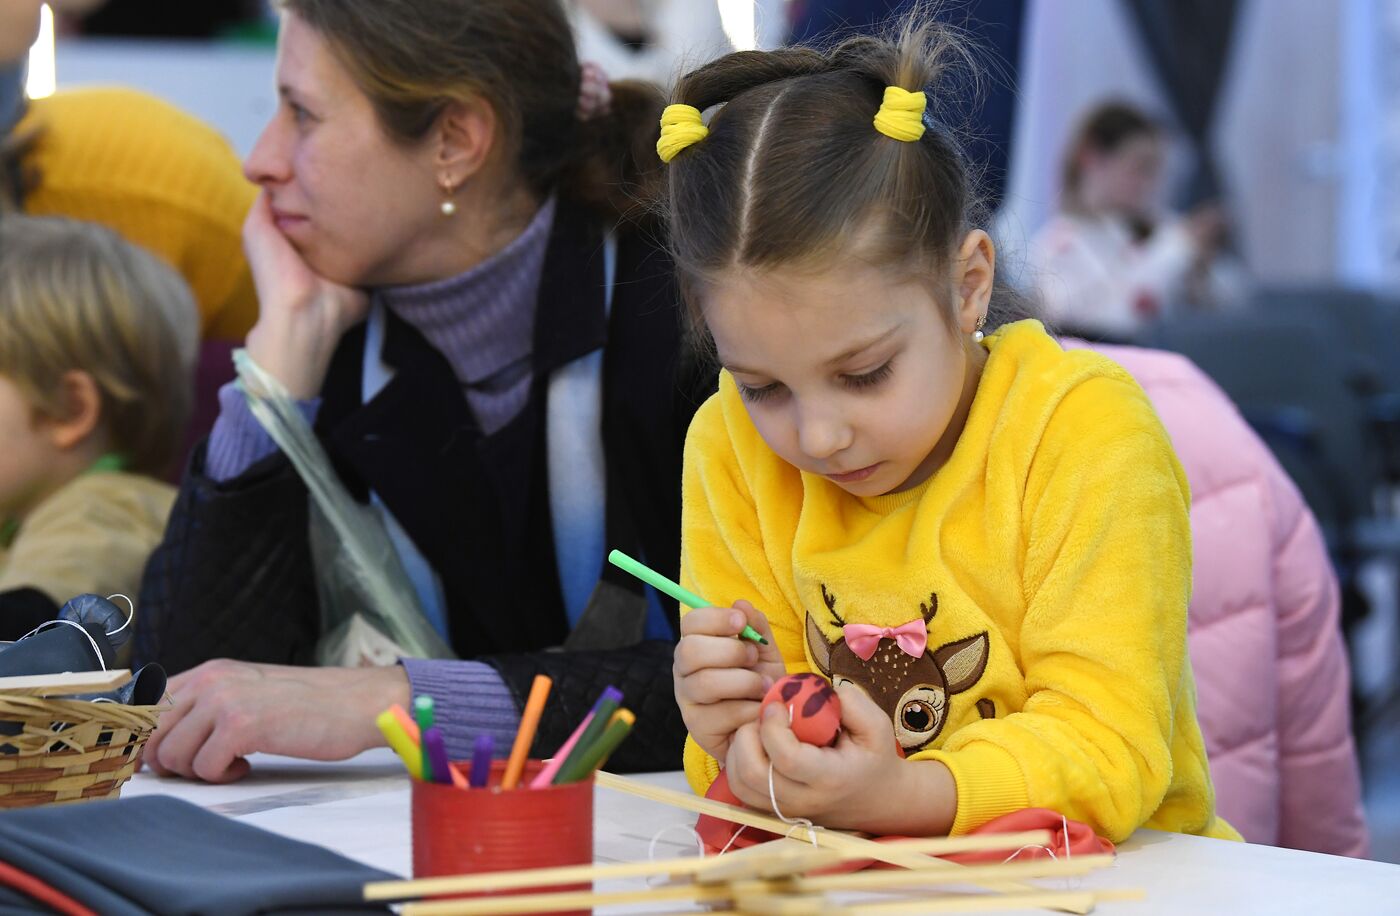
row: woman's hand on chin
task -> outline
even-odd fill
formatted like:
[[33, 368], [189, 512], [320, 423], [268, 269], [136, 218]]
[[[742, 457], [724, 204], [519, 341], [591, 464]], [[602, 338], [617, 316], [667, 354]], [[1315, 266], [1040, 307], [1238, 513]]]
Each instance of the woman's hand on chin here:
[[144, 749], [143, 761], [161, 776], [176, 775], [219, 783], [236, 781], [249, 773], [247, 755], [259, 752], [321, 760], [342, 760], [384, 743], [374, 721], [379, 712], [396, 703], [407, 706], [411, 688], [402, 667], [368, 668], [307, 668], [244, 663], [224, 659], [207, 662], [170, 680], [169, 690], [174, 706], [162, 714], [157, 728]]
[[267, 193], [261, 193], [250, 211], [243, 228], [244, 247], [252, 270], [259, 300], [259, 319], [247, 338], [246, 348], [253, 361], [284, 384], [293, 398], [304, 400], [319, 395], [329, 363], [343, 333], [366, 316], [369, 298], [363, 291], [326, 280], [311, 269], [275, 223]]

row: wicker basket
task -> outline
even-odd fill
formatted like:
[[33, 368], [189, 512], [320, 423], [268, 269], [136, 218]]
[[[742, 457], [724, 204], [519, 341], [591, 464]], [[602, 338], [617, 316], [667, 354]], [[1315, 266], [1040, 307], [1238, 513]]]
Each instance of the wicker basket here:
[[[19, 678], [0, 678], [0, 723], [23, 729], [18, 734], [0, 735], [0, 809], [114, 798], [137, 767], [142, 748], [153, 731], [165, 706], [131, 706], [27, 695], [33, 692], [86, 693], [95, 685], [83, 684], [79, 690], [67, 686], [56, 690], [8, 689]], [[119, 683], [109, 679], [102, 689]], [[103, 675], [118, 675], [123, 672], [107, 672]]]

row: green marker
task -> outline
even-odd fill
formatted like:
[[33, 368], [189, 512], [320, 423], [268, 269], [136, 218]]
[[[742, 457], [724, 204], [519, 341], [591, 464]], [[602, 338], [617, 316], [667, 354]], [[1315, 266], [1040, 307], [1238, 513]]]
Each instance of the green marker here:
[[[676, 600], [681, 604], [692, 609], [716, 606], [691, 592], [690, 592], [636, 560], [618, 550], [612, 550], [607, 558], [609, 562]], [[750, 625], [746, 625], [738, 637], [758, 644], [767, 645], [767, 640]]]
[[561, 785], [574, 780], [566, 778], [566, 773], [572, 772], [588, 754], [598, 739], [602, 737], [619, 707], [619, 701], [610, 697], [605, 697], [599, 701], [597, 709], [587, 727], [555, 775], [553, 785]]
[[413, 714], [419, 729], [420, 738], [422, 777], [423, 781], [430, 782], [437, 781], [437, 775], [431, 761], [427, 747], [427, 742], [422, 740], [421, 736], [426, 734], [428, 729], [434, 727], [435, 705], [433, 699], [427, 695], [420, 695], [413, 700]]
[[617, 715], [607, 726], [603, 732], [577, 760], [561, 769], [555, 781], [557, 785], [572, 783], [586, 778], [604, 763], [611, 754], [630, 732], [635, 722], [635, 718], [631, 712], [626, 710], [618, 710]]

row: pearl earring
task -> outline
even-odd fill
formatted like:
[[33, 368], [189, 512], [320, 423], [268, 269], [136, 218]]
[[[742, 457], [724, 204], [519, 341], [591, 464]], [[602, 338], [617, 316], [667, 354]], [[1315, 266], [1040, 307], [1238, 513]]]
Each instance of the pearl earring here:
[[983, 328], [986, 322], [986, 316], [984, 314], [979, 316], [975, 329], [972, 335], [972, 340], [976, 343], [980, 343], [984, 340], [984, 336]]
[[456, 189], [446, 180], [442, 180], [441, 185], [444, 197], [440, 205], [440, 211], [443, 217], [450, 217], [454, 215], [457, 209], [455, 202], [450, 198]]

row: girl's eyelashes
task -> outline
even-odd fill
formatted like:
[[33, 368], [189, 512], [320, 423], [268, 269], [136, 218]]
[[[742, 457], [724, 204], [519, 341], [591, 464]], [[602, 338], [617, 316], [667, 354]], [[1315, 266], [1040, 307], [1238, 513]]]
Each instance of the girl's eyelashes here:
[[[842, 385], [850, 390], [860, 390], [872, 388], [887, 380], [892, 373], [893, 358], [870, 372], [852, 375], [843, 375], [839, 377]], [[779, 395], [785, 390], [781, 383], [773, 382], [763, 386], [751, 386], [735, 380], [743, 399], [751, 403], [755, 403], [769, 399]]]
[[857, 375], [842, 375], [842, 382], [848, 388], [856, 390], [874, 387], [889, 378], [892, 373], [893, 358], [879, 367], [869, 372]]
[[746, 400], [752, 403], [761, 401], [770, 398], [779, 392], [781, 386], [777, 381], [761, 387], [750, 386], [736, 380], [741, 396]]

